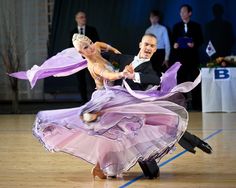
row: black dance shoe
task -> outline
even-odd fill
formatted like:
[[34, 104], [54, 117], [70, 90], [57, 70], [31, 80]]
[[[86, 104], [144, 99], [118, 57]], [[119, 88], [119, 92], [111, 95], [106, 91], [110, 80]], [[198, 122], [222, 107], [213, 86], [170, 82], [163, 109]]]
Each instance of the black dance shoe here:
[[201, 141], [197, 146], [197, 147], [206, 153], [211, 154], [212, 153], [212, 149], [210, 145], [203, 141]]

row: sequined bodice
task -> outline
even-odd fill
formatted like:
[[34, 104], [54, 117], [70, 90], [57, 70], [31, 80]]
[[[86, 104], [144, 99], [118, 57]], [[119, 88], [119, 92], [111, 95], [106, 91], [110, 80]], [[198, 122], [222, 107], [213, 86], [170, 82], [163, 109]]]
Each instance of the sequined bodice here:
[[[94, 67], [99, 63], [94, 63], [91, 69], [90, 68], [90, 72], [94, 80], [96, 85], [96, 89], [104, 89], [104, 83], [105, 81], [110, 85], [112, 85], [113, 82], [108, 80], [106, 80], [100, 75], [99, 75], [94, 72]], [[112, 65], [108, 62], [106, 62], [105, 67], [105, 69], [112, 71], [114, 71], [114, 69]]]

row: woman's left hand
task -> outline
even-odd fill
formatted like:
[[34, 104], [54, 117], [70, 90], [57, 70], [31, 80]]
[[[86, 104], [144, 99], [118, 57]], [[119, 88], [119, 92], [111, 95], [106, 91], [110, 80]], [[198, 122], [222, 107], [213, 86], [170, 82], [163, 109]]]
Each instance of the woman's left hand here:
[[133, 79], [134, 79], [134, 71], [131, 65], [128, 65], [128, 67], [127, 65], [123, 71], [124, 78]]

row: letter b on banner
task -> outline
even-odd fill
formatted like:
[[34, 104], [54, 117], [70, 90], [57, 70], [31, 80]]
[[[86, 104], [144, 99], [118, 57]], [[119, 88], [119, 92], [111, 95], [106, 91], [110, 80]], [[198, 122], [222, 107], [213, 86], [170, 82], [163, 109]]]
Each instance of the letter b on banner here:
[[227, 69], [215, 69], [214, 74], [215, 72], [215, 79], [228, 79], [230, 76], [229, 70]]

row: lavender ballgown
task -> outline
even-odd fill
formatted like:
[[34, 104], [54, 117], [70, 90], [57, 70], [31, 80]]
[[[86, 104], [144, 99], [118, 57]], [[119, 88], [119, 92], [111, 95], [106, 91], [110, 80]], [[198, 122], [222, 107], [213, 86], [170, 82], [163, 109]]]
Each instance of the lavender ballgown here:
[[[33, 133], [49, 151], [57, 151], [65, 152], [85, 160], [94, 165], [98, 163], [105, 174], [111, 176], [116, 175], [128, 170], [139, 161], [154, 159], [158, 162], [165, 155], [171, 150], [181, 137], [187, 128], [188, 120], [188, 114], [185, 108], [170, 101], [169, 99], [179, 92], [187, 92], [194, 88], [200, 81], [200, 76], [193, 82], [186, 82], [176, 86], [176, 73], [180, 65], [176, 62], [162, 77], [161, 87], [158, 90], [156, 86], [146, 91], [132, 91], [124, 79], [125, 88], [120, 86], [110, 86], [104, 83], [104, 89], [96, 90], [93, 94], [91, 100], [84, 105], [76, 108], [42, 111], [37, 114], [33, 129]], [[86, 67], [86, 62], [73, 48], [67, 49], [46, 61], [42, 66], [38, 67], [32, 71], [15, 73], [9, 75], [22, 79], [28, 79], [33, 87], [37, 80], [49, 76], [66, 76], [74, 73]], [[99, 112], [101, 113], [97, 120], [89, 123], [85, 123], [81, 120], [80, 115], [85, 112]]]

